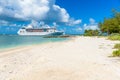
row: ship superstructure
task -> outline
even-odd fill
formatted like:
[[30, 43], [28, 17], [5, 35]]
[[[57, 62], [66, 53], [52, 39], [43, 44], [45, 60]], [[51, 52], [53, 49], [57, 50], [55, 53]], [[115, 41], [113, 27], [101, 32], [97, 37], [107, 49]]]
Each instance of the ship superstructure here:
[[49, 37], [49, 35], [51, 36], [54, 35], [52, 36], [57, 35], [63, 35], [65, 33], [63, 31], [59, 31], [55, 29], [57, 28], [46, 27], [36, 28], [28, 27], [24, 27], [20, 29], [19, 29], [18, 33], [17, 31], [18, 35], [38, 35], [43, 36], [48, 35]]

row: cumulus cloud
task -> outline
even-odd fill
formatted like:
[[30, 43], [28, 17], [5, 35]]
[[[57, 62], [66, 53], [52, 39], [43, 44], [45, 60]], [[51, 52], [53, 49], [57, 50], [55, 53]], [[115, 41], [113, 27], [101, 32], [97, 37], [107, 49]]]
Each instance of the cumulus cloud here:
[[24, 26], [19, 24], [18, 25], [15, 23], [10, 23], [9, 21], [1, 20], [0, 19], [0, 24], [1, 28], [3, 26], [7, 26], [14, 27], [12, 26], [19, 27]]
[[82, 32], [84, 30], [80, 27], [78, 27], [77, 29], [76, 27], [76, 32]]
[[67, 22], [67, 25], [71, 26], [76, 25], [81, 23], [83, 21], [81, 19], [77, 20], [71, 19]]
[[3, 26], [5, 26], [9, 24], [10, 23], [4, 20], [0, 20], [0, 24]]
[[10, 17], [13, 18], [17, 19], [15, 18], [22, 20], [20, 19], [25, 20], [29, 20], [34, 19], [39, 20], [44, 19], [46, 15], [49, 10], [49, 6], [51, 3], [47, 0], [1, 0], [0, 3], [0, 7], [3, 9], [1, 13], [1, 18], [2, 16], [6, 17]]
[[95, 20], [92, 18], [89, 19], [90, 24], [95, 24]]
[[[23, 27], [30, 28], [34, 28], [45, 27], [49, 27], [47, 28], [51, 27], [47, 24], [46, 25], [44, 21], [38, 22], [34, 20], [32, 20], [30, 24], [26, 26]], [[57, 25], [54, 21], [53, 23], [53, 27], [57, 26]]]
[[30, 21], [34, 20], [40, 22], [40, 21], [44, 21], [46, 23], [51, 23], [56, 22], [57, 24], [62, 23], [68, 25], [76, 25], [81, 23], [81, 20], [80, 19], [78, 20], [71, 19], [70, 15], [67, 12], [64, 8], [62, 8], [59, 6], [55, 4], [56, 0], [0, 0], [0, 18], [1, 20], [10, 21], [8, 22], [13, 21]]
[[90, 18], [89, 21], [91, 23], [88, 24], [84, 24], [83, 26], [85, 31], [86, 30], [91, 30], [89, 29], [94, 30], [99, 29], [98, 26], [98, 25], [93, 18]]
[[3, 9], [0, 7], [0, 14], [1, 14]]

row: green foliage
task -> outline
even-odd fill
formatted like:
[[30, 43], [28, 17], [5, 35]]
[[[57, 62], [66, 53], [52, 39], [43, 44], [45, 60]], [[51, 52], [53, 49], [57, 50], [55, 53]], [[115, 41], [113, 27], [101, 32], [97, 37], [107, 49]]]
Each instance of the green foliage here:
[[113, 14], [113, 18], [114, 16], [118, 21], [119, 25], [120, 23], [120, 12], [119, 12], [114, 9], [112, 10]]
[[113, 17], [112, 18], [104, 19], [103, 23], [100, 22], [99, 25], [100, 30], [104, 33], [112, 34], [113, 33], [120, 33], [120, 12], [118, 12], [114, 10], [113, 13]]
[[115, 44], [114, 48], [116, 49], [120, 49], [120, 44]]
[[110, 35], [108, 38], [108, 39], [113, 40], [120, 40], [120, 34], [112, 34], [114, 35]]
[[120, 57], [120, 49], [118, 50], [113, 51], [113, 54], [112, 52], [113, 57]]
[[85, 30], [84, 36], [98, 36], [99, 34], [99, 30]]

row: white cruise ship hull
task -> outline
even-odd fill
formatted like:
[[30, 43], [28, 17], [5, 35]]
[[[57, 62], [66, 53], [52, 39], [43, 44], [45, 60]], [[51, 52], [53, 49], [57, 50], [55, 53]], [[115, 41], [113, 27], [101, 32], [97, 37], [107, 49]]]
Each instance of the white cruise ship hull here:
[[28, 36], [26, 35], [31, 36], [29, 35], [34, 36], [54, 36], [63, 35], [65, 33], [63, 32], [57, 31], [59, 32], [26, 32], [22, 33], [18, 32], [18, 35], [25, 35]]
[[43, 28], [35, 29], [31, 28], [29, 29], [23, 28], [21, 29], [17, 32], [19, 36], [20, 35], [26, 35], [31, 36], [29, 35], [34, 36], [54, 36], [63, 35], [65, 33], [62, 31], [58, 31], [53, 28]]

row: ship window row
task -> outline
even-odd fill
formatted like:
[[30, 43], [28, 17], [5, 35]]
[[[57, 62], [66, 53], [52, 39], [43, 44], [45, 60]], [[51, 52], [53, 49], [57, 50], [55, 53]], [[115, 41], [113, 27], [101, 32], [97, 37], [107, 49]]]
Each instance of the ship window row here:
[[[25, 31], [32, 32], [49, 32], [50, 31], [51, 33], [51, 30], [43, 29], [45, 30], [40, 29], [36, 30], [38, 29], [34, 30], [32, 29], [28, 29]], [[53, 30], [52, 29], [52, 31], [53, 31]]]
[[48, 30], [27, 30], [25, 31], [32, 32], [46, 32]]

